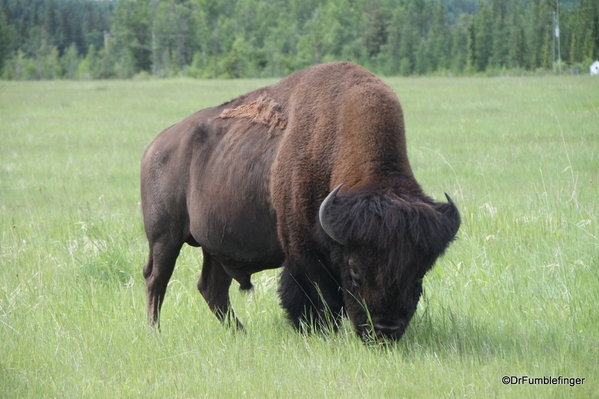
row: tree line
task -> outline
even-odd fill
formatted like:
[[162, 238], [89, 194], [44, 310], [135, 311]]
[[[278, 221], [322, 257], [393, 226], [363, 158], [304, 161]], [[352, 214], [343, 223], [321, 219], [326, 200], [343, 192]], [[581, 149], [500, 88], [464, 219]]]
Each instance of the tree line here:
[[354, 61], [382, 75], [468, 74], [537, 71], [584, 71], [592, 61], [599, 58], [599, 0], [126, 0], [104, 1], [70, 0], [0, 0], [0, 76], [6, 79], [103, 79], [153, 75], [157, 77], [186, 76], [205, 78], [278, 77], [317, 63], [338, 60]]

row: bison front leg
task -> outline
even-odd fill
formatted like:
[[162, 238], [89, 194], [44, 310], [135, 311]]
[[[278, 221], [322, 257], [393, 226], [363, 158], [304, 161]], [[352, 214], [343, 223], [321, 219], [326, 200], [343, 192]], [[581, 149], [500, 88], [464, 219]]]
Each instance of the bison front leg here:
[[286, 311], [288, 317], [295, 327], [303, 331], [309, 332], [315, 328], [319, 330], [337, 330], [340, 321], [343, 304], [342, 296], [337, 283], [328, 273], [310, 275], [303, 272], [295, 273], [286, 266], [281, 274], [279, 290], [281, 305]]
[[213, 258], [210, 254], [203, 250], [203, 264], [200, 278], [197, 285], [200, 292], [208, 304], [212, 311], [223, 324], [228, 325], [235, 325], [239, 330], [243, 329], [243, 325], [236, 317], [230, 304], [229, 293], [229, 288], [232, 281], [232, 277], [228, 275], [220, 262]]

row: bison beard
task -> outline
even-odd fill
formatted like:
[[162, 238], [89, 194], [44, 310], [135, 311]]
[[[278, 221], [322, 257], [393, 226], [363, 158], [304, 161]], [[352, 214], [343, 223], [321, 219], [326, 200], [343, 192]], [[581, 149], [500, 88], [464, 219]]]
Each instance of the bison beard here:
[[343, 314], [348, 314], [359, 336], [365, 337], [373, 334], [396, 339], [401, 337], [414, 313], [422, 290], [422, 279], [454, 238], [460, 226], [460, 215], [453, 201], [439, 204], [424, 194], [414, 177], [407, 156], [402, 110], [397, 97], [387, 85], [368, 71], [352, 63], [332, 63], [319, 65], [291, 75], [274, 85], [257, 90], [219, 106], [202, 110], [165, 130], [147, 147], [142, 160], [141, 185], [143, 217], [151, 252], [144, 269], [147, 288], [148, 315], [152, 323], [157, 323], [168, 282], [183, 243], [202, 247], [204, 261], [198, 287], [213, 312], [224, 322], [231, 322], [242, 328], [230, 306], [228, 290], [233, 278], [245, 289], [252, 288], [251, 275], [259, 271], [283, 266], [279, 290], [282, 307], [297, 328], [335, 326]]

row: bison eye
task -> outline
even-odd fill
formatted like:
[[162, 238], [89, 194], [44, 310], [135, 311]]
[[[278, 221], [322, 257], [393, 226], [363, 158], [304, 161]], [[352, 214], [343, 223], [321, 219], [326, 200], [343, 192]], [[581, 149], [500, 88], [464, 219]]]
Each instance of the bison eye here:
[[362, 283], [362, 279], [361, 274], [359, 267], [355, 261], [351, 259], [348, 261], [349, 267], [350, 276], [354, 285], [358, 286]]

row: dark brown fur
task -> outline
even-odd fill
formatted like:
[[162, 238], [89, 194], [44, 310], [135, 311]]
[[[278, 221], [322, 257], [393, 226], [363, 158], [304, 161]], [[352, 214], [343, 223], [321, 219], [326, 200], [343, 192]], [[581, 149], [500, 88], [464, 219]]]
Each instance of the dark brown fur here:
[[[146, 150], [142, 163], [142, 208], [151, 253], [143, 271], [147, 282], [149, 317], [155, 323], [182, 243], [203, 247], [204, 262], [198, 288], [220, 320], [233, 320], [241, 327], [230, 307], [228, 291], [232, 279], [238, 280], [242, 289], [251, 288], [250, 276], [255, 272], [284, 265], [279, 291], [282, 305], [295, 326], [335, 324], [345, 308], [360, 335], [373, 331], [394, 338], [400, 338], [415, 310], [420, 295], [422, 278], [455, 236], [460, 224], [458, 211], [449, 204], [435, 202], [423, 193], [413, 175], [407, 156], [402, 110], [394, 92], [373, 74], [352, 63], [330, 63], [316, 66], [294, 74], [273, 85], [245, 95], [218, 107], [202, 110], [162, 132]], [[340, 244], [324, 232], [318, 218], [319, 205], [333, 188], [343, 183], [343, 188], [330, 207], [334, 217], [330, 224], [344, 244]]]

